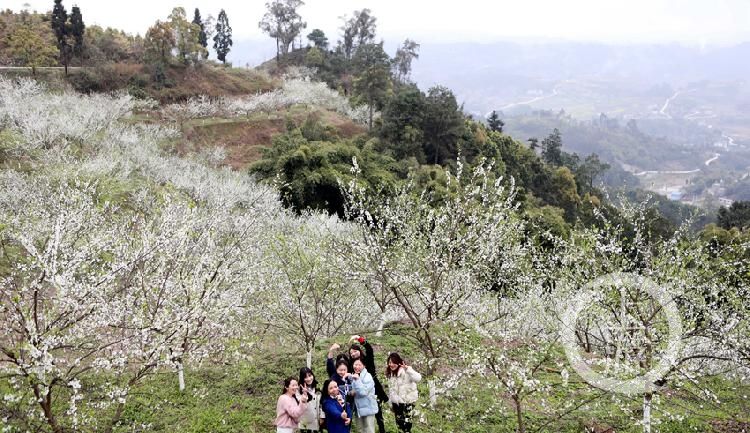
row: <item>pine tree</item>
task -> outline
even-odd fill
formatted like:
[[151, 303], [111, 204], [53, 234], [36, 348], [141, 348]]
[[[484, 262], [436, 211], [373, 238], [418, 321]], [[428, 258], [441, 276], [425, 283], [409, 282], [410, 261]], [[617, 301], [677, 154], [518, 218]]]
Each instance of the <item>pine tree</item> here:
[[53, 31], [55, 36], [56, 42], [60, 57], [60, 62], [65, 66], [65, 74], [68, 75], [68, 65], [72, 49], [68, 41], [68, 37], [70, 32], [67, 12], [65, 8], [62, 4], [62, 0], [54, 0], [55, 5], [54, 5], [50, 22]]
[[460, 138], [465, 131], [464, 115], [456, 100], [455, 96], [451, 90], [443, 86], [434, 86], [427, 91], [423, 126], [424, 134], [424, 151], [429, 161], [436, 165], [442, 164], [446, 161], [453, 159], [457, 156], [457, 144]]
[[205, 26], [198, 8], [195, 8], [194, 17], [192, 23], [197, 25], [200, 27], [199, 38], [199, 42], [202, 47], [206, 49], [203, 55], [204, 59], [208, 57], [208, 51], [207, 47], [208, 45], [208, 41], [207, 34], [205, 30]]
[[555, 128], [552, 133], [542, 141], [542, 157], [546, 163], [556, 166], [563, 166], [562, 143], [561, 132], [556, 128]]
[[69, 26], [70, 34], [74, 40], [74, 44], [72, 48], [73, 55], [77, 56], [82, 59], [84, 39], [85, 27], [80, 10], [79, 6], [73, 6], [70, 17], [70, 28]]
[[216, 25], [216, 34], [213, 39], [214, 41], [214, 48], [217, 54], [217, 58], [225, 64], [226, 64], [226, 56], [230, 51], [232, 44], [232, 29], [229, 24], [226, 12], [222, 9], [219, 14]]
[[503, 129], [504, 123], [499, 117], [496, 111], [493, 110], [487, 120], [489, 128], [493, 131], [502, 133]]

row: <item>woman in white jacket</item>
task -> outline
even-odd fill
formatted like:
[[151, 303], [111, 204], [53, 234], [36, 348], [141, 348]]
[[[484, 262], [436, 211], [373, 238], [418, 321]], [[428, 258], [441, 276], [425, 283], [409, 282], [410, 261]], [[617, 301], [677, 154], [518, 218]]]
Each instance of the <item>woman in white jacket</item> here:
[[299, 379], [298, 401], [303, 394], [307, 394], [307, 406], [299, 420], [299, 433], [314, 433], [320, 431], [320, 423], [326, 417], [321, 409], [321, 393], [318, 389], [317, 381], [312, 370], [307, 367], [300, 368]]
[[418, 398], [417, 382], [421, 381], [421, 375], [412, 368], [406, 364], [399, 354], [394, 352], [389, 355], [388, 360], [388, 365], [386, 369], [386, 376], [388, 380], [388, 394], [395, 417], [398, 428], [400, 432], [409, 433], [412, 427], [411, 417], [414, 406]]

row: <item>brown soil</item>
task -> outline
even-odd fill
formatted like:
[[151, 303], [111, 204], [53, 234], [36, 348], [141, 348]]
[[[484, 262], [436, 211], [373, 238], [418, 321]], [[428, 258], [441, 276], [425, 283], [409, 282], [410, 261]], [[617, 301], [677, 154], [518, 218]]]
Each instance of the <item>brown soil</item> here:
[[[243, 170], [262, 157], [262, 150], [270, 146], [275, 135], [284, 132], [286, 125], [286, 113], [277, 113], [264, 119], [252, 118], [241, 118], [216, 121], [211, 119], [204, 122], [198, 120], [184, 128], [184, 135], [188, 142], [178, 144], [178, 153], [184, 154], [190, 151], [196, 151], [204, 147], [223, 146], [227, 152], [227, 158], [226, 163], [235, 170]], [[322, 122], [335, 127], [342, 138], [351, 138], [366, 131], [365, 128], [338, 114], [329, 112], [321, 112]], [[293, 119], [298, 125], [305, 121], [308, 113], [293, 114]]]
[[735, 421], [717, 421], [712, 423], [713, 428], [713, 432], [718, 433], [750, 433], [750, 423]]

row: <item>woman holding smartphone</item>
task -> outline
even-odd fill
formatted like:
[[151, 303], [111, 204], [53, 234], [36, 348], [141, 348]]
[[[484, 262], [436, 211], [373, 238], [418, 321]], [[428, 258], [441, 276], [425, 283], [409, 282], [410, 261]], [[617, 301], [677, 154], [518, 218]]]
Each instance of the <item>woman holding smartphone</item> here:
[[326, 424], [326, 428], [329, 433], [350, 433], [351, 419], [352, 414], [350, 405], [346, 401], [343, 395], [340, 394], [338, 386], [335, 380], [326, 380], [323, 387], [322, 409], [325, 414]]

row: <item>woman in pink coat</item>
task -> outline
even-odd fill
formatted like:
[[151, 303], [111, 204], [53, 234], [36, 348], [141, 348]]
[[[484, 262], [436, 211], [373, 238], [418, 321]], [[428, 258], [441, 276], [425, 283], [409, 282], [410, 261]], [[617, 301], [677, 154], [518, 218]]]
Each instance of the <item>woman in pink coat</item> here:
[[299, 403], [296, 397], [299, 387], [298, 381], [292, 377], [288, 377], [284, 382], [284, 387], [283, 392], [278, 399], [276, 412], [277, 414], [274, 424], [277, 428], [277, 433], [293, 433], [298, 427], [298, 421], [305, 411], [307, 404], [307, 393], [302, 394]]

